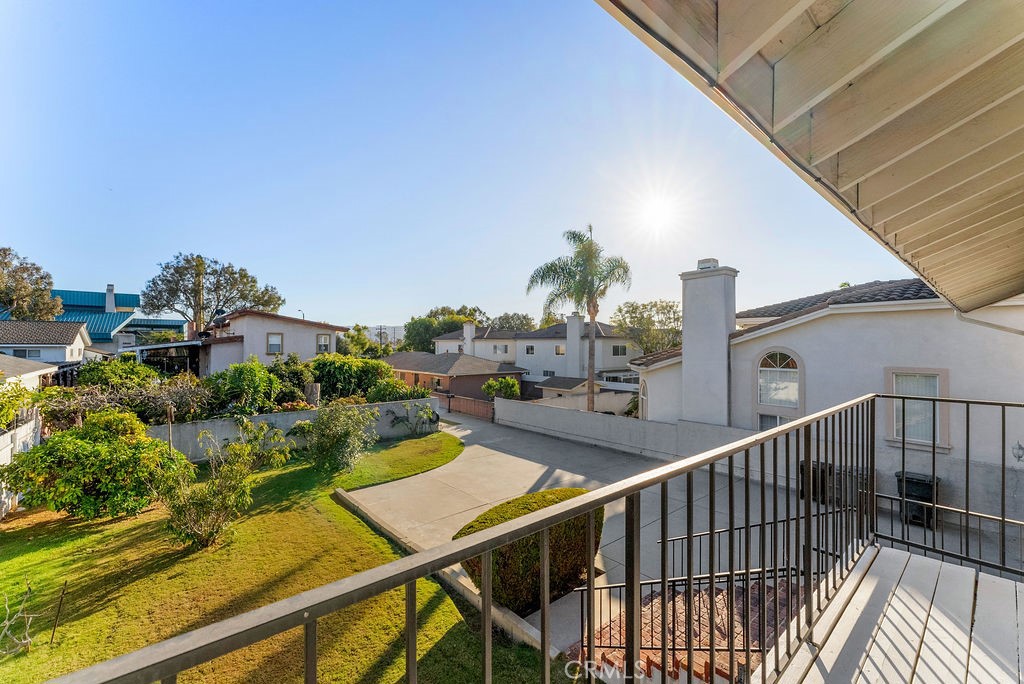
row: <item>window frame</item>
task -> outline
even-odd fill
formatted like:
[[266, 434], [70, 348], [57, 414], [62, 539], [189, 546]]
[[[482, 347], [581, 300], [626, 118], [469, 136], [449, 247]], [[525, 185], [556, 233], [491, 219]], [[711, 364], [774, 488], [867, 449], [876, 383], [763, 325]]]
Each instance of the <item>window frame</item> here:
[[[284, 355], [284, 332], [266, 332], [266, 354], [270, 356], [279, 355]], [[271, 337], [276, 335], [280, 337], [280, 351], [271, 351]]]
[[[805, 363], [801, 356], [791, 349], [778, 346], [772, 346], [759, 350], [754, 356], [752, 374], [752, 429], [760, 433], [761, 415], [774, 416], [785, 422], [789, 422], [804, 415], [806, 378], [806, 368]], [[796, 407], [761, 403], [760, 396], [761, 363], [769, 354], [778, 353], [787, 355], [796, 363], [797, 379], [797, 403]]]
[[[626, 344], [612, 344], [612, 357], [625, 357], [628, 353], [628, 349]], [[621, 349], [621, 354], [616, 352]]]
[[[884, 369], [886, 393], [895, 394], [896, 375], [928, 375], [937, 377], [937, 397], [949, 397], [949, 369], [943, 368], [899, 367], [887, 367]], [[889, 408], [886, 412], [886, 427], [885, 440], [889, 445], [899, 447], [905, 443], [907, 449], [929, 451], [932, 447], [932, 440], [925, 441], [908, 438], [905, 440], [896, 433], [896, 415], [900, 408], [901, 401], [894, 399], [888, 399]], [[937, 452], [948, 453], [952, 450], [950, 438], [950, 404], [943, 402], [937, 404], [935, 444]]]
[[556, 344], [554, 347], [554, 356], [566, 356], [567, 346], [563, 344]]
[[556, 372], [552, 370], [543, 370], [541, 374], [545, 377], [554, 377], [556, 376]]
[[535, 345], [529, 344], [530, 345], [525, 345], [525, 355], [535, 355]]
[[[315, 347], [317, 355], [326, 353], [330, 353], [330, 335], [323, 333], [316, 333], [316, 340]], [[320, 338], [323, 338], [326, 340], [326, 344], [322, 350], [321, 348]]]

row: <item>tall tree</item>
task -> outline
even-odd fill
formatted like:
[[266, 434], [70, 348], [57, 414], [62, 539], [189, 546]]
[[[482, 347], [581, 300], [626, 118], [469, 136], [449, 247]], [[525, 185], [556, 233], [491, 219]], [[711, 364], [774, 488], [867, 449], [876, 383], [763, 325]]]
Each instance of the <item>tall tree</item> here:
[[636, 344], [646, 355], [681, 345], [682, 310], [679, 303], [671, 300], [654, 300], [649, 302], [625, 302], [617, 307], [612, 317], [612, 322], [619, 332]]
[[542, 329], [558, 324], [566, 323], [566, 320], [564, 316], [557, 312], [545, 310], [541, 319], [538, 325], [538, 327]]
[[527, 293], [537, 288], [546, 287], [551, 289], [544, 303], [544, 311], [550, 311], [563, 304], [570, 304], [581, 310], [586, 310], [590, 322], [588, 340], [587, 397], [587, 411], [594, 411], [594, 375], [596, 340], [596, 321], [600, 303], [612, 285], [621, 285], [628, 289], [631, 284], [630, 266], [621, 256], [604, 256], [602, 246], [594, 240], [592, 226], [588, 224], [586, 232], [572, 230], [566, 231], [563, 235], [573, 252], [541, 265], [530, 276], [527, 287]]
[[36, 264], [20, 256], [10, 247], [0, 247], [0, 312], [9, 313], [11, 318], [21, 320], [51, 320], [63, 312], [61, 299], [52, 297], [51, 292], [53, 284], [51, 275]]
[[466, 316], [456, 315], [446, 315], [440, 318], [428, 316], [413, 317], [405, 325], [405, 333], [402, 346], [413, 351], [423, 351], [430, 352], [434, 351], [433, 338], [446, 333], [460, 330], [465, 322], [474, 320]]
[[245, 269], [200, 255], [177, 253], [172, 261], [160, 264], [160, 272], [147, 283], [141, 295], [141, 308], [147, 313], [174, 311], [195, 324], [197, 330], [203, 330], [219, 310], [226, 312], [246, 308], [276, 313], [285, 301], [274, 286], [260, 286], [256, 278]]
[[472, 320], [481, 325], [488, 325], [490, 320], [486, 313], [478, 306], [469, 306], [464, 304], [456, 308], [449, 306], [444, 306], [434, 307], [425, 314], [425, 317], [432, 318], [440, 320], [449, 317], [457, 316]]
[[490, 320], [490, 324], [493, 328], [501, 330], [507, 330], [530, 331], [535, 329], [536, 325], [533, 318], [529, 314], [523, 313], [513, 313], [504, 313]]

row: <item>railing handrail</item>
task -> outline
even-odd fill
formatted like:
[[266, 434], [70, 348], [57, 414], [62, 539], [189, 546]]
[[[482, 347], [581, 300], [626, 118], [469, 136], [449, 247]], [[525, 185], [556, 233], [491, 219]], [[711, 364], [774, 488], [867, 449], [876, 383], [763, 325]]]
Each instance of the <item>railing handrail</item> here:
[[236, 650], [335, 612], [363, 600], [397, 588], [450, 566], [587, 513], [661, 483], [700, 469], [766, 443], [875, 398], [877, 394], [871, 393], [780, 426], [651, 470], [428, 550], [397, 559], [391, 562], [168, 639], [54, 680], [66, 684], [86, 682], [152, 682], [223, 655], [225, 643]]
[[957, 398], [953, 397], [934, 397], [896, 394], [888, 393], [879, 393], [874, 395], [877, 399], [901, 399], [926, 402], [945, 403], [950, 403], [983, 406], [1013, 408], [1024, 408], [1024, 403], [987, 400], [981, 400]]

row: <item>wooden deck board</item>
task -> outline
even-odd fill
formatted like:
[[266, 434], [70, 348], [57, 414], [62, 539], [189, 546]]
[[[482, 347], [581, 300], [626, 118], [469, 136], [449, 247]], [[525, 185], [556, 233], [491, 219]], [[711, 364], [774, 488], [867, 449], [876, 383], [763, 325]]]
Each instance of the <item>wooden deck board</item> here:
[[917, 665], [912, 680], [916, 684], [941, 684], [965, 681], [968, 665], [969, 646], [974, 607], [975, 587], [977, 572], [970, 568], [944, 563], [940, 572]]
[[978, 576], [974, 622], [971, 638], [967, 683], [1019, 682], [1017, 615], [1017, 586], [1014, 582], [981, 572]]
[[854, 681], [863, 663], [868, 648], [881, 622], [884, 610], [899, 582], [910, 559], [909, 553], [884, 547], [879, 553], [849, 604], [804, 678], [803, 682], [849, 682]]
[[937, 560], [914, 554], [909, 560], [897, 586], [886, 608], [879, 628], [870, 647], [858, 681], [868, 684], [875, 682], [908, 682], [912, 676], [919, 653], [942, 564]]

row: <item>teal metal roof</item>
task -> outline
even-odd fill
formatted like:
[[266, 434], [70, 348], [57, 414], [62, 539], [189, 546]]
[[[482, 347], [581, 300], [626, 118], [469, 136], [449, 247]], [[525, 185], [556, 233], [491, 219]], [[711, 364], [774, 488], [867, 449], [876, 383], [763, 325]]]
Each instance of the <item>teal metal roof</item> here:
[[84, 322], [93, 342], [107, 342], [112, 340], [112, 335], [119, 330], [134, 316], [134, 312], [95, 313], [71, 310], [54, 317], [58, 321], [77, 321]]
[[131, 329], [171, 329], [180, 330], [188, 323], [182, 319], [171, 319], [143, 318], [137, 317], [132, 319], [127, 327]]
[[[53, 289], [50, 296], [61, 298], [65, 309], [79, 308], [96, 309], [105, 310], [106, 292], [79, 291], [75, 290]], [[140, 294], [115, 293], [115, 306], [119, 308], [130, 308], [134, 309], [140, 307]]]

